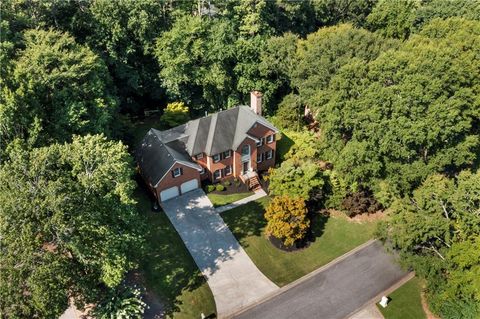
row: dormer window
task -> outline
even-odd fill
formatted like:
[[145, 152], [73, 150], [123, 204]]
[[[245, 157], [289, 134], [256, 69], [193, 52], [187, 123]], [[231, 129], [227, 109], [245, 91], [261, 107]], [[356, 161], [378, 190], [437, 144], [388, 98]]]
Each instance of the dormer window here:
[[182, 169], [180, 168], [175, 168], [172, 172], [172, 174], [174, 178], [178, 177], [182, 175]]
[[199, 153], [201, 154], [196, 155], [196, 159], [198, 160], [203, 158], [203, 153]]
[[267, 136], [266, 140], [267, 144], [269, 144], [273, 142], [274, 140], [274, 136], [273, 134], [268, 136]]
[[216, 163], [220, 161], [221, 159], [221, 158], [220, 154], [217, 154], [213, 155], [213, 162]]
[[229, 150], [224, 152], [223, 153], [223, 158], [225, 159], [231, 157], [231, 151]]

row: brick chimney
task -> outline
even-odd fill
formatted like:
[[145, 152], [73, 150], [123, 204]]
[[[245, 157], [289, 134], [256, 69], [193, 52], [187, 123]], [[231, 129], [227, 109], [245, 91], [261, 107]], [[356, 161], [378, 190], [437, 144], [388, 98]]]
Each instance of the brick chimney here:
[[251, 100], [250, 103], [251, 109], [257, 114], [261, 116], [262, 114], [262, 93], [258, 91], [252, 91], [250, 95]]

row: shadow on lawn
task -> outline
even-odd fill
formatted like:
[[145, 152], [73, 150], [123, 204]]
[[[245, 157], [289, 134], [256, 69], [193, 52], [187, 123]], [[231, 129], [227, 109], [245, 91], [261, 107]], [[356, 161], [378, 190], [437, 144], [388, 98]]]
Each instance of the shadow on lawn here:
[[[249, 246], [247, 238], [253, 236], [265, 236], [264, 229], [266, 227], [267, 223], [264, 216], [265, 210], [268, 204], [268, 200], [257, 200], [225, 212], [221, 214], [222, 217], [239, 242], [244, 248]], [[318, 213], [309, 214], [311, 221], [311, 228], [306, 237], [305, 242], [299, 243], [298, 248], [306, 248], [311, 243], [315, 242], [317, 238], [321, 237], [324, 233], [325, 227], [329, 217]]]
[[163, 211], [157, 212], [152, 212], [152, 198], [147, 197], [148, 191], [141, 186], [136, 190], [136, 195], [138, 203], [138, 208], [144, 218], [147, 225], [145, 234], [146, 240], [146, 244], [145, 253], [141, 260], [140, 268], [146, 283], [147, 292], [161, 300], [153, 301], [163, 305], [162, 314], [158, 313], [152, 313], [147, 317], [154, 318], [161, 317], [165, 314], [169, 315], [179, 310], [181, 305], [179, 298], [182, 294], [182, 290], [192, 291], [198, 288], [205, 283], [205, 279], [198, 269], [180, 237], [166, 216]]
[[242, 246], [247, 248], [248, 244], [245, 238], [252, 236], [261, 236], [263, 229], [267, 224], [264, 215], [265, 208], [268, 202], [259, 200], [261, 201], [253, 201], [233, 209], [227, 211], [221, 214], [221, 216]]

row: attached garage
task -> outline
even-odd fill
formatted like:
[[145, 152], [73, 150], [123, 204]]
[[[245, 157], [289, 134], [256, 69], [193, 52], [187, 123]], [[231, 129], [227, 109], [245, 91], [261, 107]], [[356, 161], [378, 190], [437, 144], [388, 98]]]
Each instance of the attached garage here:
[[179, 196], [179, 190], [177, 186], [173, 186], [175, 187], [168, 188], [160, 192], [160, 199], [162, 202], [175, 197], [178, 196]]
[[199, 187], [197, 179], [193, 179], [191, 180], [190, 180], [181, 184], [181, 193], [183, 194], [190, 191], [197, 189]]

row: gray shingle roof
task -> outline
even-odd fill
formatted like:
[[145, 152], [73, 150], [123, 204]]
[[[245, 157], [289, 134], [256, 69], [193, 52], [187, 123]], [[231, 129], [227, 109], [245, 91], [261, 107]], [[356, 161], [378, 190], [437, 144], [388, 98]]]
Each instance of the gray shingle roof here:
[[247, 106], [239, 106], [198, 119], [165, 131], [160, 131], [152, 129], [147, 133], [137, 151], [137, 161], [144, 176], [150, 180], [154, 186], [158, 183], [175, 162], [194, 167], [200, 170], [200, 166], [192, 161], [191, 157], [201, 153], [205, 153], [210, 156], [229, 150], [236, 150], [246, 137], [249, 130], [255, 123], [260, 123], [278, 132], [276, 128], [262, 117], [256, 114]]

